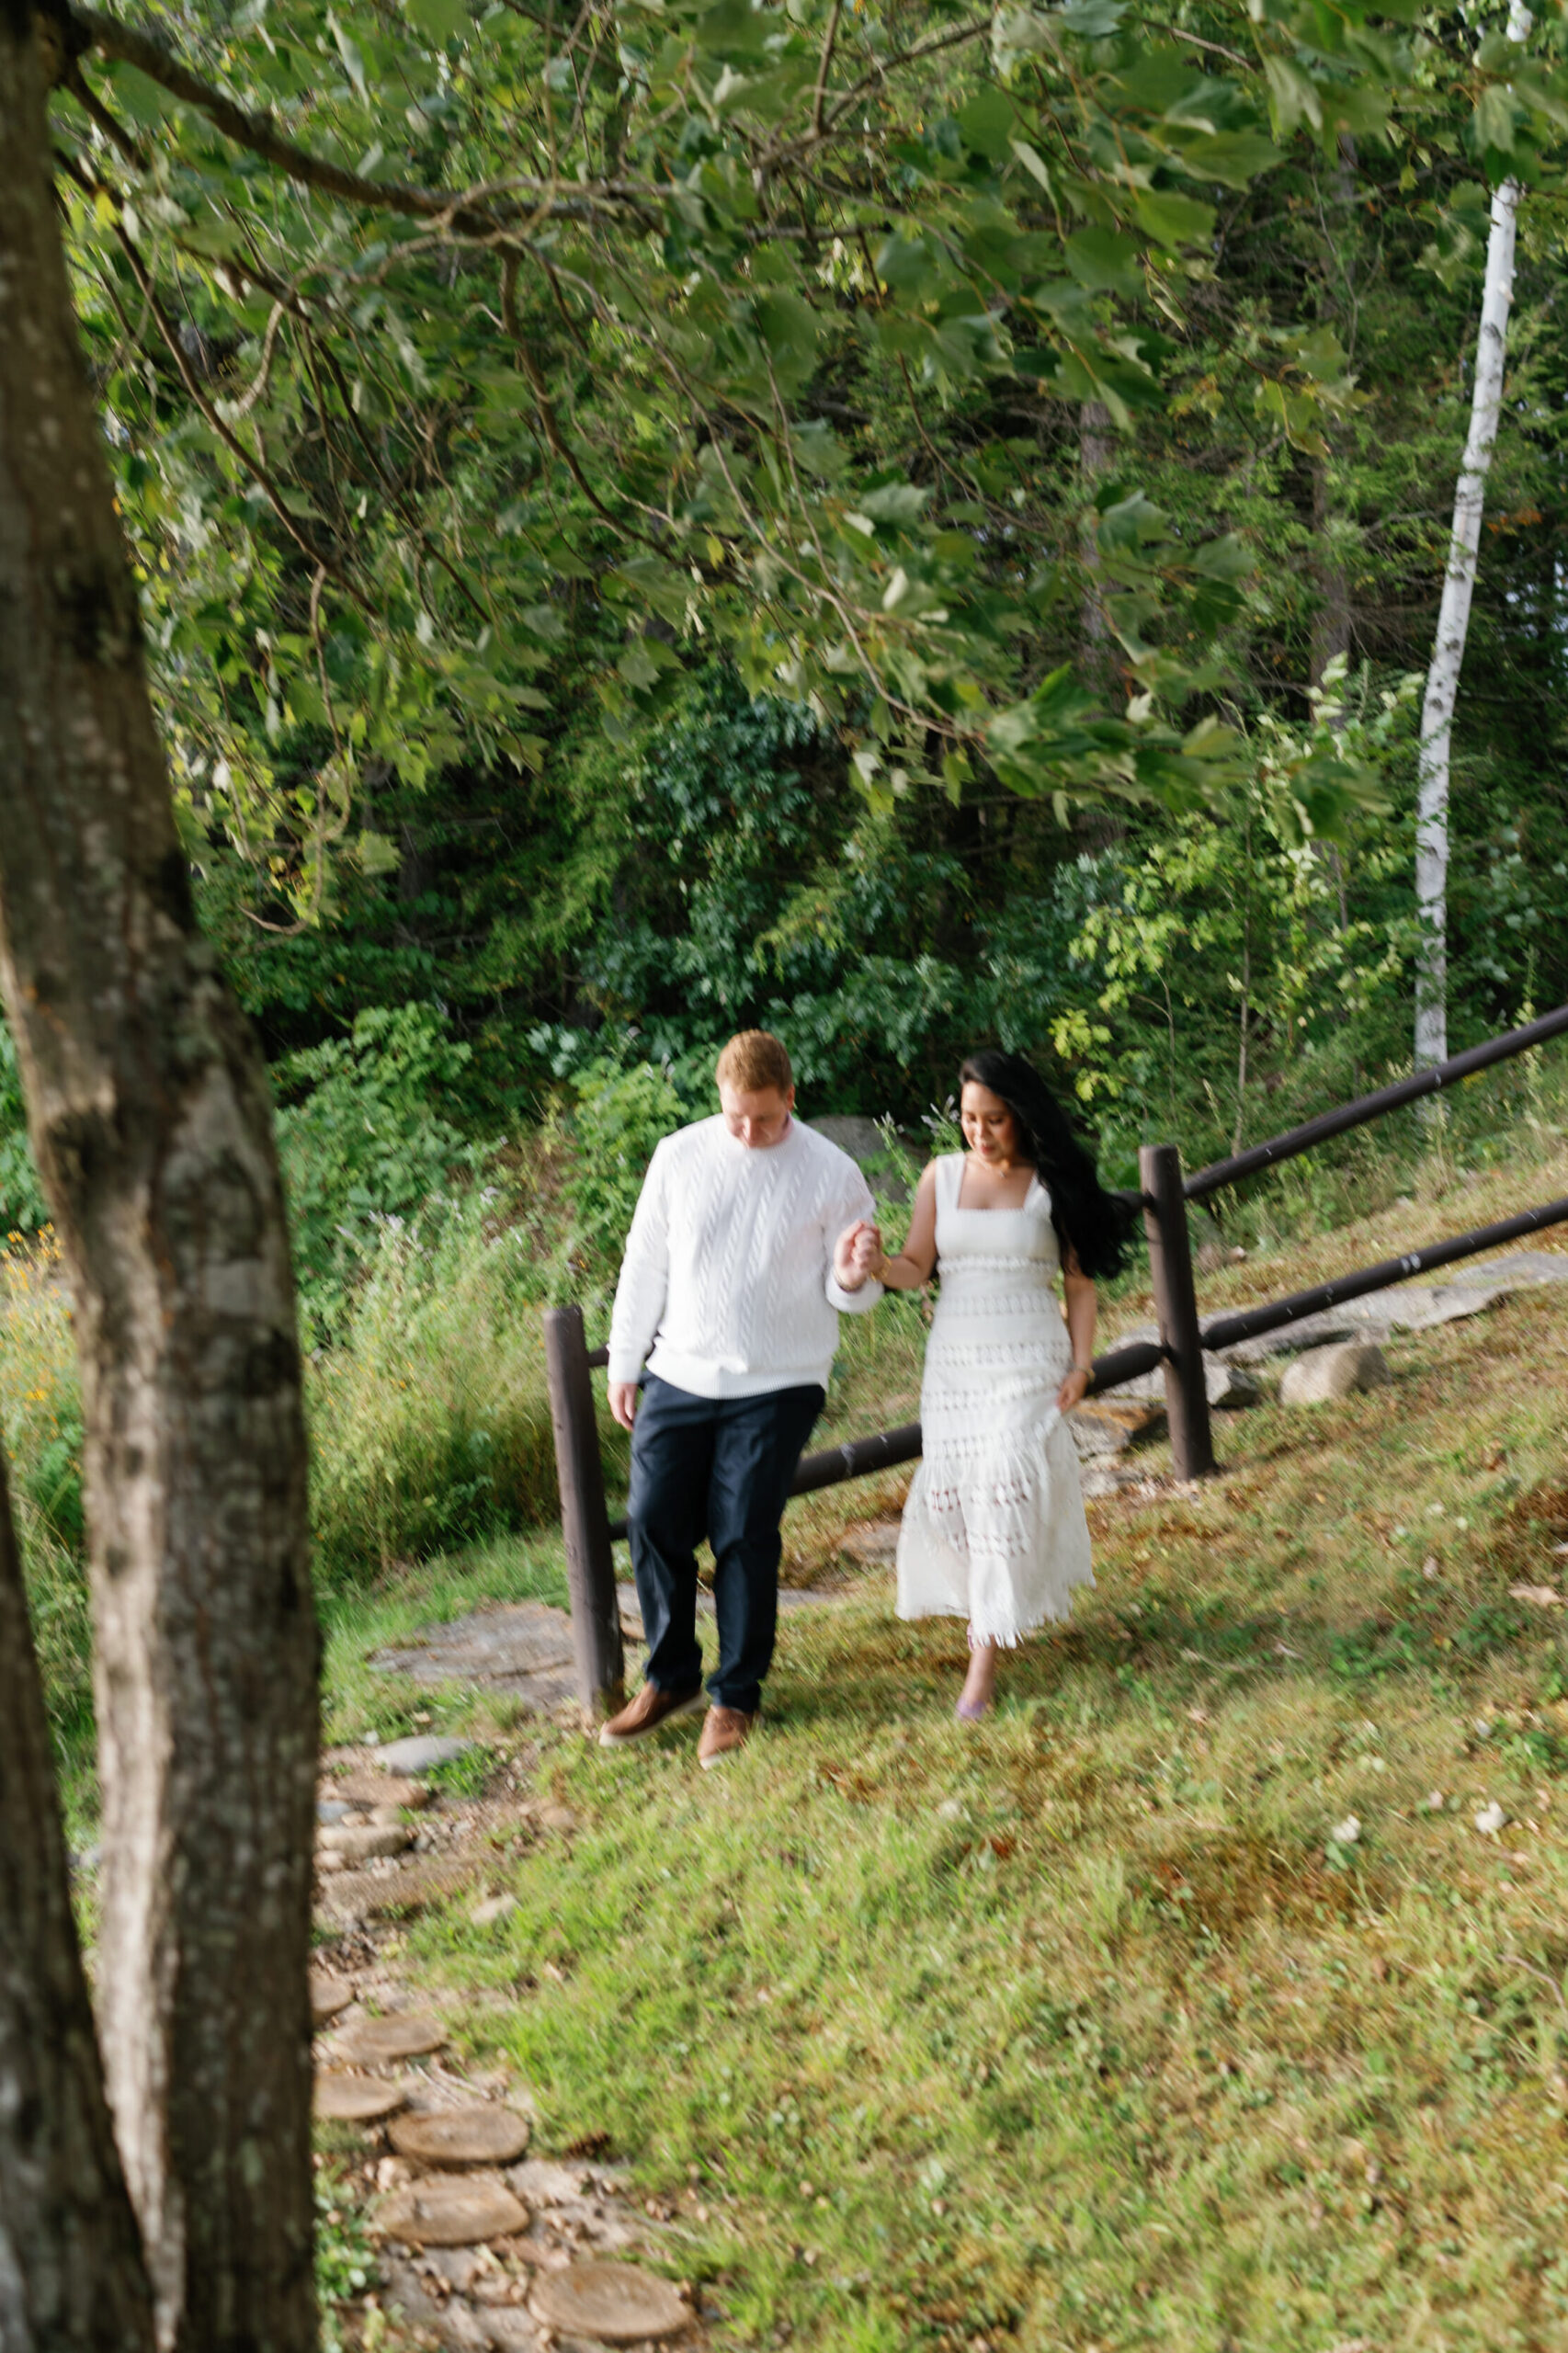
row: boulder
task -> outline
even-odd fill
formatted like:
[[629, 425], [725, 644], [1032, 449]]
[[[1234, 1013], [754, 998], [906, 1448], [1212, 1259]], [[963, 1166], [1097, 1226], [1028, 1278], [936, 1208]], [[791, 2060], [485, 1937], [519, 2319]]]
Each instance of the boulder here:
[[827, 1115], [806, 1123], [860, 1165], [885, 1157], [887, 1147], [877, 1122], [869, 1117], [858, 1115]]
[[908, 1199], [908, 1188], [902, 1179], [891, 1173], [888, 1146], [875, 1120], [860, 1115], [829, 1115], [806, 1123], [858, 1163], [865, 1172], [875, 1196], [896, 1206]]
[[1279, 1394], [1281, 1404], [1296, 1406], [1328, 1402], [1388, 1383], [1392, 1377], [1381, 1349], [1372, 1341], [1350, 1339], [1312, 1349], [1294, 1358], [1282, 1376]]
[[[1238, 1409], [1257, 1404], [1261, 1392], [1257, 1379], [1229, 1355], [1208, 1352], [1203, 1357], [1207, 1394], [1211, 1407]], [[1109, 1391], [1103, 1401], [1090, 1399], [1087, 1405], [1136, 1400], [1165, 1401], [1164, 1368], [1157, 1367]], [[1151, 1323], [1122, 1331], [1103, 1345], [1102, 1353], [1138, 1342], [1153, 1342], [1158, 1339], [1158, 1328]]]
[[1103, 1398], [1088, 1398], [1067, 1416], [1068, 1426], [1081, 1458], [1119, 1454], [1138, 1443], [1164, 1435], [1167, 1416], [1163, 1401], [1125, 1397], [1120, 1391], [1113, 1391]]
[[1227, 1410], [1242, 1410], [1255, 1406], [1260, 1402], [1262, 1392], [1258, 1380], [1242, 1365], [1233, 1363], [1216, 1354], [1206, 1353], [1203, 1358], [1207, 1396], [1210, 1407]]

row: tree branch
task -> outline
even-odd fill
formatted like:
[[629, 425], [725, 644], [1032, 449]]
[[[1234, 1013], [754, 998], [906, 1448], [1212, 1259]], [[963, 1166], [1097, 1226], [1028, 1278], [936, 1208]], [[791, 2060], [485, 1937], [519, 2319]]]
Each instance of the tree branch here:
[[[116, 238], [187, 394], [210, 427], [239, 460], [267, 497], [284, 530], [311, 563], [326, 573], [365, 612], [374, 610], [369, 601], [332, 557], [319, 548], [291, 513], [271, 474], [225, 422], [195, 377], [173, 321], [164, 308], [134, 243], [117, 216], [114, 225]], [[74, 159], [62, 156], [58, 159], [74, 184], [91, 198], [98, 193], [92, 180]], [[110, 284], [107, 288], [128, 334], [132, 332]]]
[[[66, 0], [45, 0], [54, 23], [73, 59], [90, 49], [131, 65], [175, 97], [203, 112], [227, 138], [280, 169], [290, 178], [352, 203], [433, 222], [466, 236], [493, 237], [520, 217], [580, 217], [607, 209], [614, 211], [668, 201], [669, 192], [623, 180], [583, 185], [517, 176], [492, 188], [445, 189], [372, 179], [303, 147], [283, 135], [270, 113], [251, 113], [186, 66], [159, 38]], [[496, 206], [493, 199], [515, 189], [528, 198], [526, 204]]]
[[528, 383], [548, 446], [568, 471], [580, 491], [602, 519], [664, 556], [669, 552], [665, 546], [613, 513], [589, 483], [559, 423], [543, 373], [529, 346], [517, 311], [516, 295], [517, 256], [508, 249], [503, 254], [500, 292], [502, 321]]

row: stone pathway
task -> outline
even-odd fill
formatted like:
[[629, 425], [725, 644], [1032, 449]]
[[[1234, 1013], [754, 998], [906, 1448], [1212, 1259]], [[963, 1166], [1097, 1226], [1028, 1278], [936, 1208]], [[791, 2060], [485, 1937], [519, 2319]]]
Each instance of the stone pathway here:
[[[434, 1739], [327, 1753], [318, 1798], [318, 1924], [328, 1934], [313, 1967], [318, 2111], [358, 2138], [353, 2186], [366, 2198], [388, 2297], [438, 2346], [468, 2353], [581, 2353], [607, 2345], [699, 2353], [713, 2313], [690, 2287], [642, 2266], [680, 2260], [676, 2210], [637, 2206], [624, 2167], [526, 2154], [533, 2125], [532, 2100], [503, 2072], [469, 2075], [451, 2056], [447, 2022], [429, 2007], [415, 2007], [382, 1951], [383, 1922], [467, 1889], [475, 1918], [501, 1919], [511, 1899], [488, 1893], [496, 1875], [511, 1876], [528, 1853], [574, 1833], [572, 1811], [506, 1789], [480, 1799], [446, 1797], [391, 1766], [438, 1762], [472, 1745]], [[380, 1834], [380, 1844], [367, 1855], [363, 1834]]]
[[[421, 1687], [466, 1686], [511, 1698], [541, 1715], [575, 1708], [575, 1682], [570, 1621], [566, 1612], [538, 1601], [487, 1603], [462, 1617], [421, 1630], [401, 1645], [389, 1646], [370, 1655], [367, 1663], [379, 1673], [405, 1676]], [[782, 1613], [809, 1609], [835, 1598], [843, 1586], [819, 1586], [807, 1588], [781, 1587], [778, 1598]], [[629, 1643], [642, 1645], [643, 1632], [635, 1587], [629, 1582], [618, 1586], [623, 1634]], [[712, 1595], [701, 1591], [699, 1597], [699, 1617], [713, 1617]]]

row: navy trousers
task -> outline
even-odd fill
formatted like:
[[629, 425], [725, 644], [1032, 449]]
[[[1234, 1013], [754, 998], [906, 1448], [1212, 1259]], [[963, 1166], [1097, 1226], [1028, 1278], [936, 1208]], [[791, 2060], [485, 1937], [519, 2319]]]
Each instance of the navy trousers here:
[[645, 1378], [633, 1429], [628, 1518], [631, 1557], [649, 1653], [646, 1677], [664, 1690], [684, 1693], [699, 1688], [702, 1662], [696, 1630], [697, 1545], [706, 1535], [714, 1554], [719, 1665], [708, 1686], [714, 1703], [755, 1713], [774, 1649], [781, 1516], [797, 1462], [826, 1393], [815, 1384], [738, 1399], [705, 1400], [650, 1375]]

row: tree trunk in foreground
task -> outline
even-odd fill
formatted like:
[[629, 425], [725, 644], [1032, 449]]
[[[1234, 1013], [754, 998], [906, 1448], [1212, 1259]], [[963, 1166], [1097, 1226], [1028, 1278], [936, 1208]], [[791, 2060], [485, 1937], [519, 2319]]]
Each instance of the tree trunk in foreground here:
[[74, 329], [49, 166], [44, 63], [25, 0], [0, 0], [0, 143], [7, 183], [0, 235], [0, 977], [19, 1052], [33, 1144], [73, 1286], [83, 1386], [105, 1852], [97, 2010], [110, 2109], [154, 2293], [159, 2345], [188, 2353], [300, 2353], [314, 2344], [307, 1966], [316, 1733], [316, 1632], [308, 1575], [301, 1366], [269, 1100], [260, 1055], [196, 926], [144, 675], [137, 607]]
[[74, 1928], [46, 1719], [0, 1450], [0, 2347], [6, 2353], [152, 2353], [152, 2306], [138, 2234], [113, 2141], [92, 2017]]
[[[1518, 184], [1509, 179], [1494, 192], [1474, 371], [1469, 434], [1457, 485], [1450, 546], [1423, 709], [1418, 759], [1416, 895], [1421, 934], [1417, 949], [1414, 1060], [1420, 1068], [1447, 1059], [1447, 894], [1451, 733], [1477, 566], [1485, 484], [1499, 423], [1514, 275]], [[1506, 31], [1513, 41], [1523, 41], [1531, 26], [1531, 12], [1517, 0], [1512, 0]]]

